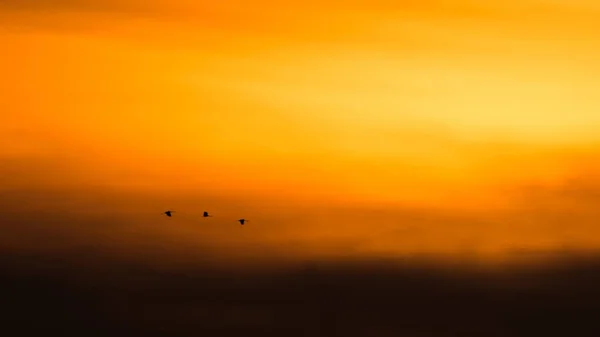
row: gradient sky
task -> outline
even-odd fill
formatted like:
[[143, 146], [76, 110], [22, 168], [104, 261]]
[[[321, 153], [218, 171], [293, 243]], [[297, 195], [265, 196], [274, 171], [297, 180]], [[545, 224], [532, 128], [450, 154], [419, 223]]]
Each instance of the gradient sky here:
[[[599, 3], [590, 0], [516, 1], [318, 1], [50, 0], [40, 1], [0, 0], [0, 112], [0, 169], [3, 248], [22, 249], [97, 246], [124, 254], [150, 251], [150, 246], [202, 255], [207, 250], [231, 255], [322, 256], [394, 256], [417, 253], [488, 257], [532, 251], [599, 248], [600, 156], [600, 101], [597, 90], [600, 86], [600, 48]], [[253, 221], [242, 230], [234, 221], [241, 216]], [[159, 215], [166, 208], [179, 212], [171, 220]], [[216, 214], [209, 222], [198, 217], [206, 209]]]

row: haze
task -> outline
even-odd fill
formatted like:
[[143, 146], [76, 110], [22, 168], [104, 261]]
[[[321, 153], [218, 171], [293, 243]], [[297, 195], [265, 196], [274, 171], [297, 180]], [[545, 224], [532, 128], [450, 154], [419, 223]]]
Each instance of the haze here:
[[[237, 256], [245, 259], [398, 257], [421, 255], [483, 259], [524, 258], [521, 252], [588, 251], [600, 248], [600, 233], [595, 223], [600, 214], [598, 132], [600, 121], [599, 78], [600, 35], [596, 26], [600, 5], [591, 1], [423, 1], [418, 4], [408, 1], [252, 1], [84, 1], [4, 1], [0, 2], [0, 112], [1, 246], [8, 252], [51, 249], [101, 249], [124, 257], [170, 256], [167, 263], [178, 263], [186, 256]], [[199, 216], [206, 209], [216, 216], [206, 221]], [[253, 221], [242, 228], [235, 220], [242, 217]], [[172, 219], [160, 215], [167, 209], [177, 210]]]

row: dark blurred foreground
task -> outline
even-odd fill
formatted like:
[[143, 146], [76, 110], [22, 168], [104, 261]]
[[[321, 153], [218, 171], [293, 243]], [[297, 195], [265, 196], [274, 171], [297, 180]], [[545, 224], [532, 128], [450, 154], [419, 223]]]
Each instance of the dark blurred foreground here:
[[5, 255], [0, 260], [0, 299], [3, 308], [1, 336], [245, 336], [408, 336], [438, 336], [442, 337], [499, 336], [600, 336], [600, 263], [590, 259], [557, 263], [536, 269], [524, 268], [498, 272], [467, 271], [452, 267], [440, 269], [410, 266], [401, 267], [372, 263], [349, 265], [322, 264], [276, 272], [229, 272], [207, 267], [184, 271], [167, 271], [103, 259], [81, 257], [77, 260], [34, 256]]

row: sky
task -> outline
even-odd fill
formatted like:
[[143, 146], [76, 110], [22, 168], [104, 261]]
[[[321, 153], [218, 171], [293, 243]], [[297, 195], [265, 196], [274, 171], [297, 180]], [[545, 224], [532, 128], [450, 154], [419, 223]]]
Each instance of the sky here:
[[[600, 104], [596, 93], [599, 84], [600, 28], [597, 23], [600, 5], [590, 0], [516, 1], [319, 1], [63, 0], [28, 1], [4, 0], [0, 2], [0, 108], [3, 116], [0, 126], [0, 222], [4, 228], [0, 248], [11, 251], [97, 249], [123, 256], [163, 257], [167, 263], [208, 256], [254, 258], [393, 257], [419, 255], [484, 259], [521, 258], [537, 252], [600, 249], [600, 236], [595, 222], [600, 214], [599, 150]], [[160, 215], [166, 209], [176, 210], [172, 219]], [[236, 218], [251, 219], [247, 226], [238, 226]], [[200, 219], [204, 209], [214, 214], [214, 218]]]

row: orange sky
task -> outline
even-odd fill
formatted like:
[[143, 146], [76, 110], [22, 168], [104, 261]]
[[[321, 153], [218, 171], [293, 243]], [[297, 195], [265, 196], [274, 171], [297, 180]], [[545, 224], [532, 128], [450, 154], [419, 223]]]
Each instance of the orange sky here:
[[[596, 91], [600, 84], [600, 28], [597, 23], [600, 5], [592, 1], [420, 1], [237, 1], [131, 0], [91, 1], [48, 0], [25, 6], [23, 1], [9, 0], [0, 2], [0, 108], [4, 117], [0, 129], [0, 157], [4, 204], [28, 213], [46, 234], [57, 231], [114, 247], [130, 247], [143, 231], [165, 246], [187, 245], [243, 254], [260, 251], [295, 256], [315, 255], [356, 256], [427, 253], [495, 255], [521, 249], [599, 248], [600, 236], [594, 223], [600, 190], [598, 184], [600, 104]], [[110, 235], [79, 223], [88, 216], [120, 223]], [[35, 214], [65, 208], [71, 215], [68, 221], [60, 214], [46, 215], [74, 225], [57, 226], [36, 218]], [[194, 223], [205, 208], [218, 214], [211, 225]], [[12, 225], [14, 248], [33, 236]], [[181, 212], [167, 226], [159, 213], [168, 207]], [[255, 220], [242, 231], [233, 221], [239, 217]], [[15, 217], [5, 216], [4, 222], [15, 225]]]

